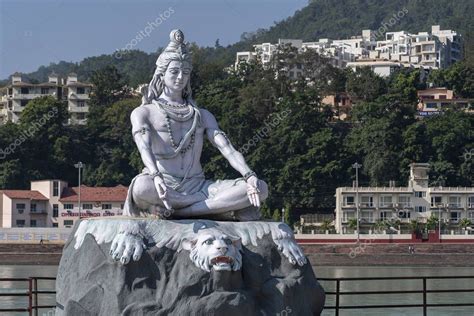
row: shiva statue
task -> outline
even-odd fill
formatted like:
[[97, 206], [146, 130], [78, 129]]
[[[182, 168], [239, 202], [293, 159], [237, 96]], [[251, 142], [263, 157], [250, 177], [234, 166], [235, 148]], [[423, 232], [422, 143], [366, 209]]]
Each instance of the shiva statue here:
[[[170, 43], [159, 56], [156, 62], [156, 69], [149, 85], [144, 91], [141, 105], [132, 111], [131, 118], [133, 137], [145, 166], [144, 170], [132, 180], [124, 207], [124, 215], [139, 217], [157, 216], [168, 219], [193, 218], [240, 221], [251, 221], [260, 219], [259, 207], [268, 195], [268, 188], [266, 183], [258, 178], [255, 172], [250, 169], [241, 153], [236, 150], [226, 135], [220, 128], [215, 118], [208, 110], [197, 106], [192, 97], [190, 78], [192, 67], [191, 56], [182, 30], [173, 30], [170, 34]], [[241, 178], [226, 180], [206, 180], [200, 160], [205, 136], [217, 148], [235, 170], [242, 174]]]

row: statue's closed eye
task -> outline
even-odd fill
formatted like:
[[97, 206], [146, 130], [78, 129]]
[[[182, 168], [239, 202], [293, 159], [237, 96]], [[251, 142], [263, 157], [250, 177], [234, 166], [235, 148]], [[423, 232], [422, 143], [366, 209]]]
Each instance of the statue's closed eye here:
[[207, 239], [204, 243], [208, 245], [212, 245], [213, 244], [213, 240], [211, 239]]

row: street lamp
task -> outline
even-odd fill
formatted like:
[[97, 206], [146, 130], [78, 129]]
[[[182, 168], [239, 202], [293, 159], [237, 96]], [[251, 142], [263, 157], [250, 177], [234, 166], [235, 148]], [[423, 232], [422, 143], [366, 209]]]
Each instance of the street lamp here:
[[358, 186], [359, 188], [358, 179], [358, 169], [363, 166], [357, 162], [352, 165], [352, 166], [356, 171], [356, 210], [357, 228], [357, 241], [359, 244], [360, 240], [360, 236], [359, 217], [359, 201]]
[[285, 220], [285, 214], [284, 216], [285, 212], [285, 210], [286, 209], [282, 208], [282, 221], [284, 224]]
[[81, 169], [84, 168], [84, 164], [81, 162], [76, 163], [78, 164], [74, 164], [74, 167], [78, 169], [78, 185], [79, 187], [78, 196], [79, 216], [80, 219], [81, 217]]

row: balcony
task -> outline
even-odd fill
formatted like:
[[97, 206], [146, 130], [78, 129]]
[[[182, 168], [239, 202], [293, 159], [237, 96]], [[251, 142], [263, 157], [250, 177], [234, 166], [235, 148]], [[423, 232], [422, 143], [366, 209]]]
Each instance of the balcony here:
[[48, 214], [47, 210], [31, 210], [30, 213], [30, 215], [46, 215]]
[[379, 208], [394, 208], [394, 203], [380, 203]]
[[406, 203], [400, 203], [396, 204], [396, 207], [400, 209], [413, 209], [413, 205], [409, 202], [404, 202]]
[[463, 208], [461, 204], [462, 203], [449, 203], [448, 206], [448, 208], [453, 209], [461, 209]]
[[345, 203], [347, 204], [343, 204], [342, 207], [345, 208], [354, 208], [356, 207], [355, 203]]
[[89, 94], [81, 94], [73, 93], [69, 93], [68, 96], [69, 99], [74, 100], [88, 100], [90, 99]]
[[363, 202], [359, 204], [360, 206], [360, 208], [375, 208], [375, 204], [372, 202]]

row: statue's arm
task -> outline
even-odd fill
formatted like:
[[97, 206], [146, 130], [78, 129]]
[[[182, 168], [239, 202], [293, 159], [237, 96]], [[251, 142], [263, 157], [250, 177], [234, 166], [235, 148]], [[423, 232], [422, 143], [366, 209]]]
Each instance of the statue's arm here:
[[144, 164], [147, 167], [151, 174], [158, 172], [156, 162], [151, 146], [152, 142], [151, 137], [151, 127], [148, 121], [147, 116], [147, 109], [143, 107], [139, 107], [134, 110], [131, 114], [131, 118], [133, 138], [137, 146]]
[[215, 118], [211, 113], [206, 110], [201, 110], [204, 125], [206, 129], [206, 133], [208, 138], [212, 144], [216, 147], [229, 162], [233, 168], [239, 172], [243, 176], [252, 171], [251, 170], [245, 161], [243, 155], [234, 148], [230, 141], [226, 136], [224, 132], [220, 129], [217, 122]]

